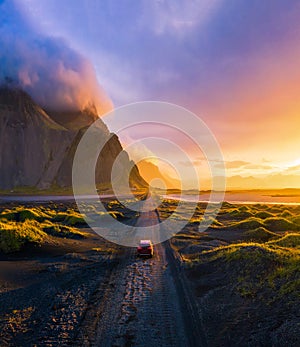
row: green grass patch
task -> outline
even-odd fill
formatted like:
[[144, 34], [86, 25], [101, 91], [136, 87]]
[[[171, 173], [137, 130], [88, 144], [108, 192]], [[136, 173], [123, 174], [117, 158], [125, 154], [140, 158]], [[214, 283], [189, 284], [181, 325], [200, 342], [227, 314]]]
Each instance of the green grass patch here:
[[291, 219], [293, 223], [299, 226], [300, 228], [300, 216], [295, 216], [297, 217], [294, 217]]
[[285, 218], [279, 217], [272, 217], [264, 220], [264, 226], [269, 230], [274, 232], [285, 231], [295, 231], [300, 230], [300, 225], [294, 224], [296, 223], [291, 222]]
[[263, 219], [275, 217], [274, 216], [272, 213], [265, 211], [260, 211], [256, 213], [255, 216], [257, 218]]
[[41, 209], [37, 208], [27, 208], [19, 207], [11, 210], [4, 210], [0, 215], [0, 220], [6, 220], [10, 221], [23, 222], [26, 220], [35, 220], [40, 222], [50, 217], [49, 216], [49, 215], [42, 211]]
[[246, 209], [238, 208], [240, 209], [236, 209], [229, 211], [231, 212], [226, 213], [226, 216], [230, 218], [237, 219], [235, 220], [240, 220], [248, 218], [253, 217], [253, 213]]
[[7, 253], [19, 251], [26, 243], [39, 243], [45, 239], [47, 235], [41, 228], [39, 223], [34, 220], [27, 220], [19, 224], [15, 222], [7, 223], [0, 223], [0, 251]]
[[83, 232], [76, 228], [65, 225], [50, 223], [52, 222], [46, 222], [48, 223], [43, 223], [41, 226], [44, 232], [49, 235], [57, 237], [69, 238], [74, 239], [80, 239], [85, 237], [86, 235], [87, 234]]
[[290, 220], [293, 216], [294, 218], [294, 215], [291, 211], [287, 210], [285, 210], [280, 214], [280, 216], [288, 219]]
[[291, 248], [295, 248], [299, 249], [300, 247], [300, 234], [296, 233], [291, 233], [284, 235], [284, 236], [277, 240], [273, 240], [268, 242], [269, 245], [275, 245], [283, 247]]
[[270, 240], [271, 239], [280, 237], [275, 233], [271, 232], [265, 228], [264, 227], [260, 227], [253, 230], [246, 231], [244, 234], [244, 235], [249, 241], [258, 242], [266, 242]]
[[300, 252], [298, 248], [299, 244], [299, 235], [295, 234], [289, 234], [278, 240], [269, 242], [264, 244], [254, 243], [241, 243], [218, 247], [212, 250], [204, 251], [201, 253], [200, 257], [192, 261], [192, 266], [196, 266], [199, 263], [203, 263], [213, 261], [219, 261], [225, 265], [227, 274], [232, 277], [234, 282], [236, 282], [236, 290], [241, 296], [248, 297], [255, 297], [261, 295], [265, 299], [266, 295], [261, 293], [272, 292], [272, 298], [269, 300], [275, 300], [286, 295], [291, 295], [290, 301], [299, 300], [300, 282], [300, 274], [299, 270]]
[[[4, 209], [0, 214], [0, 252], [9, 253], [19, 251], [28, 243], [36, 243], [41, 244], [50, 237], [69, 238], [83, 238], [87, 235], [76, 228], [86, 226], [86, 222], [80, 213], [73, 209], [54, 205], [51, 208], [41, 205], [33, 207], [15, 206]], [[65, 210], [65, 212], [57, 212], [57, 209]]]
[[57, 222], [62, 223], [69, 226], [74, 226], [78, 227], [85, 226], [87, 225], [85, 220], [81, 214], [74, 211], [67, 210], [69, 211], [65, 212], [60, 212], [55, 215], [52, 219], [53, 222]]
[[259, 219], [254, 217], [251, 217], [246, 220], [237, 222], [233, 222], [225, 227], [224, 226], [224, 230], [229, 231], [245, 231], [254, 230], [261, 227], [265, 227], [264, 226], [263, 222]]

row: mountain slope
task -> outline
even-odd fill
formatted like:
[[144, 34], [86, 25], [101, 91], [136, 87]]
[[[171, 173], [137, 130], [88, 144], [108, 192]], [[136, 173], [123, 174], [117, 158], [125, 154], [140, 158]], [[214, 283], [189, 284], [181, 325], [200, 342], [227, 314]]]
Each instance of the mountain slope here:
[[[179, 189], [181, 186], [181, 182], [177, 179], [174, 178], [170, 176], [166, 173], [164, 171], [163, 175], [158, 166], [149, 161], [143, 160], [137, 164], [139, 171], [142, 177], [149, 183], [154, 180], [157, 179], [162, 181], [167, 189]], [[157, 188], [162, 188], [162, 186], [157, 183]]]
[[[0, 93], [0, 189], [12, 189], [18, 186], [27, 186], [45, 189], [55, 185], [62, 187], [71, 186], [72, 182], [72, 162], [78, 144], [85, 131], [98, 117], [94, 108], [80, 112], [70, 112], [66, 113], [52, 112], [47, 113], [34, 102], [29, 95], [19, 89], [10, 89], [2, 87]], [[101, 167], [97, 166], [96, 173], [96, 183], [109, 183], [112, 164], [121, 151], [122, 147], [116, 135], [109, 138], [111, 134], [101, 119], [99, 123], [99, 129], [103, 137], [109, 140], [101, 154], [102, 163]], [[132, 180], [138, 186], [147, 185], [136, 170]], [[128, 156], [123, 162], [119, 172], [126, 170], [131, 165]]]

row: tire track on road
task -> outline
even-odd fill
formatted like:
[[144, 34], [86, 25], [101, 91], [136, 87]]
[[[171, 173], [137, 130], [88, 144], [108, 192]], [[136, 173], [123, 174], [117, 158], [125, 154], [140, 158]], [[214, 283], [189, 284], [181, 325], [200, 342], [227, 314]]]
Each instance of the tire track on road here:
[[[166, 247], [166, 243], [159, 243], [154, 246], [154, 257], [150, 259], [140, 259], [136, 257], [136, 249], [130, 248], [124, 249], [124, 254], [119, 263], [114, 269], [108, 281], [102, 284], [101, 288], [95, 292], [81, 329], [81, 346], [121, 347], [126, 346], [145, 346], [154, 347], [163, 346], [167, 347], [206, 346], [198, 340], [199, 334], [191, 330], [199, 323], [194, 321], [192, 328], [188, 326], [193, 319], [197, 319], [188, 300], [180, 297], [191, 294], [187, 291], [182, 289], [183, 283], [180, 284], [178, 277], [182, 274], [174, 270], [174, 257]], [[157, 212], [155, 208], [151, 211], [142, 213], [135, 226], [140, 228], [147, 225], [148, 229], [144, 236], [154, 241], [159, 240], [160, 226]], [[152, 203], [148, 198], [145, 203], [150, 207]]]

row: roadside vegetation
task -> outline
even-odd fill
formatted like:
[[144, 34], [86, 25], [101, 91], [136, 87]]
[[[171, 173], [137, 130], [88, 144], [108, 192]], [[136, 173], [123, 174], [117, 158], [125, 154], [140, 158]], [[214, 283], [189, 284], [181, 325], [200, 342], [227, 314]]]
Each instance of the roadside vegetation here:
[[209, 328], [208, 335], [214, 336], [214, 340], [209, 340], [213, 346], [216, 339], [215, 331], [223, 331], [218, 338], [221, 346], [226, 336], [238, 340], [240, 335], [249, 337], [249, 345], [265, 345], [265, 341], [270, 341], [270, 345], [279, 346], [298, 346], [300, 325], [298, 317], [300, 305], [300, 207], [295, 205], [236, 205], [224, 203], [220, 212], [208, 229], [201, 233], [197, 230], [202, 220], [205, 206], [199, 206], [192, 219], [187, 224], [183, 230], [171, 239], [171, 246], [179, 256], [188, 277], [191, 281], [196, 295], [203, 310], [203, 318]]
[[0, 213], [0, 251], [6, 253], [15, 252], [21, 250], [26, 244], [41, 244], [45, 242], [51, 242], [52, 237], [65, 238], [84, 238], [86, 233], [80, 230], [81, 226], [85, 225], [85, 222], [81, 215], [71, 208], [64, 212], [58, 212], [54, 209], [41, 206], [26, 208], [22, 206], [16, 206], [18, 207], [6, 208]]
[[[195, 266], [200, 263], [218, 261], [229, 264], [234, 269], [235, 264], [243, 264], [243, 271], [239, 271], [239, 280], [243, 279], [241, 273], [248, 273], [252, 281], [251, 274], [258, 279], [259, 285], [275, 283], [277, 278], [281, 277], [288, 281], [296, 282], [291, 286], [299, 285], [300, 276], [296, 277], [296, 267], [300, 260], [300, 207], [295, 205], [281, 205], [275, 206], [258, 204], [254, 205], [236, 205], [224, 203], [218, 215], [204, 234], [197, 232], [197, 228], [203, 220], [203, 214], [206, 206], [199, 206], [193, 217], [182, 231], [172, 238], [172, 247], [180, 254], [182, 259], [191, 266]], [[260, 278], [265, 277], [265, 282]], [[162, 211], [162, 216], [166, 212]], [[260, 270], [259, 274], [254, 276]]]
[[[67, 202], [62, 203], [32, 204], [21, 205], [16, 203], [12, 203], [0, 206], [0, 253], [6, 254], [19, 251], [28, 245], [35, 245], [39, 246], [58, 242], [63, 242], [63, 239], [83, 239], [91, 235], [85, 230], [88, 226], [82, 214], [79, 212], [75, 203]], [[121, 220], [125, 220], [129, 218], [122, 211], [122, 206], [115, 200], [107, 203], [107, 212], [98, 212], [92, 204], [86, 207], [86, 211], [93, 211], [97, 217], [108, 214], [114, 218]]]

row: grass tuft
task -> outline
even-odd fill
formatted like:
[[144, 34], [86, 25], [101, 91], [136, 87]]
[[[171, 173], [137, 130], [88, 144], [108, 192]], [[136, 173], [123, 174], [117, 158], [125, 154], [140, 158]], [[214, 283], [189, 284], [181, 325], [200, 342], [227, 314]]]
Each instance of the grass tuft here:
[[300, 230], [300, 225], [294, 224], [296, 223], [291, 222], [284, 218], [280, 217], [272, 217], [264, 220], [264, 224], [267, 229], [274, 232], [285, 231], [295, 231]]
[[19, 251], [26, 243], [39, 243], [44, 240], [48, 235], [40, 228], [40, 224], [34, 220], [26, 220], [22, 223], [18, 223], [14, 222], [9, 223], [0, 223], [0, 251], [7, 253]]

